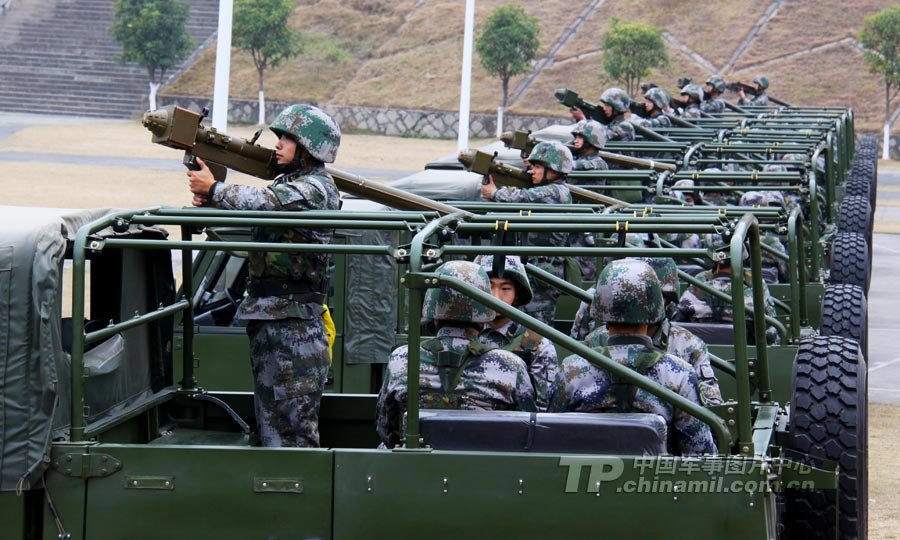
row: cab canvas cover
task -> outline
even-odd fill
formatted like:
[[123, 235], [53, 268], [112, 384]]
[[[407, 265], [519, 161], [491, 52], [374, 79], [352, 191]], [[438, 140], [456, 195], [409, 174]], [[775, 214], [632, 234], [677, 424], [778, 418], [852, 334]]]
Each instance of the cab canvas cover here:
[[[109, 213], [110, 209], [92, 209], [88, 210], [0, 207], [0, 491], [13, 491], [22, 476], [26, 477], [23, 487], [27, 489], [37, 478], [27, 475], [41, 463], [49, 439], [55, 436], [54, 432], [69, 424], [70, 371], [71, 359], [66, 350], [66, 342], [71, 343], [71, 324], [66, 325], [61, 316], [63, 303], [71, 298], [72, 290], [63, 290], [63, 276], [66, 254], [80, 227]], [[91, 385], [91, 376], [107, 374], [115, 369], [117, 361], [111, 359], [127, 350], [120, 334], [101, 343], [85, 354], [86, 404], [109, 403], [116, 406], [150, 389], [150, 374], [128, 373], [133, 382], [123, 383], [124, 374], [118, 374], [114, 384]], [[125, 232], [102, 231], [98, 236], [165, 235], [164, 231], [134, 227]], [[89, 413], [88, 420], [97, 418]]]

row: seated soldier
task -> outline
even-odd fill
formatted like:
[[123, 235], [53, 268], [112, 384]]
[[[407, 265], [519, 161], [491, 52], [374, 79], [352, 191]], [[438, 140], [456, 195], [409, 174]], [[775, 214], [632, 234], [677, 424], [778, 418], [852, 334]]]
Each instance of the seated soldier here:
[[[566, 177], [573, 169], [573, 158], [569, 149], [561, 143], [554, 141], [537, 143], [528, 158], [533, 186], [528, 188], [504, 187], [498, 189], [491, 178], [481, 186], [481, 194], [483, 199], [500, 202], [567, 204], [572, 202], [571, 194], [566, 182]], [[523, 307], [523, 311], [550, 325], [554, 322], [559, 291], [550, 285], [536, 283], [533, 288], [533, 301]], [[546, 246], [565, 247], [569, 234], [565, 232], [540, 232], [528, 234], [527, 244], [534, 246]], [[536, 265], [560, 278], [564, 278], [564, 258], [556, 256], [540, 256], [535, 258]]]
[[725, 90], [725, 81], [717, 75], [713, 75], [706, 80], [704, 89], [705, 98], [700, 106], [702, 111], [710, 114], [723, 113], [726, 109], [725, 101], [720, 96]]
[[[478, 338], [482, 325], [495, 319], [495, 312], [450, 288], [443, 286], [427, 289], [423, 303], [423, 320], [434, 321], [437, 328], [436, 337], [423, 341], [420, 351], [420, 407], [435, 409], [502, 410], [535, 411], [535, 394], [524, 362], [514, 354], [481, 343]], [[390, 357], [376, 407], [376, 429], [383, 442], [390, 448], [402, 443], [403, 417], [407, 407], [407, 380], [408, 348], [405, 344], [394, 350]], [[477, 288], [490, 295], [490, 282], [485, 272], [476, 264], [465, 261], [448, 261], [438, 268], [437, 274], [455, 277]]]
[[608, 170], [608, 165], [598, 153], [603, 148], [606, 142], [606, 129], [598, 122], [593, 119], [577, 123], [571, 132], [574, 138], [572, 147], [574, 160], [573, 170]]
[[[708, 348], [705, 342], [685, 328], [672, 325], [668, 317], [675, 312], [679, 296], [678, 268], [673, 258], [637, 258], [653, 268], [660, 282], [665, 308], [665, 318], [649, 326], [648, 330], [655, 347], [681, 359], [690, 364], [697, 375], [701, 402], [706, 406], [722, 404], [721, 390], [710, 362]], [[609, 332], [606, 326], [600, 326], [585, 336], [584, 343], [592, 348], [608, 345]]]
[[685, 97], [684, 102], [685, 104], [681, 116], [686, 119], [694, 119], [703, 117], [700, 106], [704, 98], [704, 90], [697, 85], [692, 83], [685, 86], [681, 89], [681, 95]]
[[[697, 376], [689, 363], [655, 348], [649, 334], [648, 326], [663, 319], [664, 313], [661, 287], [653, 269], [644, 262], [633, 259], [624, 259], [611, 262], [601, 273], [590, 313], [598, 324], [606, 324], [609, 331], [608, 346], [596, 347], [596, 351], [695, 403], [701, 404]], [[563, 360], [555, 382], [549, 410], [553, 412], [641, 412], [658, 414], [665, 420], [676, 445], [675, 453], [686, 455], [716, 453], [716, 448], [710, 426], [650, 393], [624, 381], [574, 354]]]
[[[710, 293], [692, 284], [681, 296], [673, 320], [689, 322], [733, 323], [733, 304]], [[695, 277], [703, 281], [713, 288], [730, 296], [732, 285], [731, 261], [727, 258], [717, 263], [714, 270], [708, 270]], [[744, 286], [744, 302], [746, 307], [752, 309], [754, 304], [753, 300], [752, 281], [749, 269], [745, 269], [743, 278]], [[728, 245], [719, 234], [708, 234], [703, 237], [707, 248], [714, 251], [728, 249]], [[763, 282], [766, 314], [774, 317], [776, 314], [773, 301], [767, 286]], [[778, 344], [779, 336], [774, 326], [768, 326], [766, 330], [766, 340], [769, 345]], [[745, 245], [743, 256], [745, 264], [749, 261], [749, 254]], [[751, 317], [748, 312], [748, 321]]]
[[763, 76], [757, 76], [752, 82], [755, 89], [754, 97], [748, 99], [745, 92], [742, 87], [738, 92], [740, 98], [737, 105], [744, 106], [767, 106], [769, 99], [766, 94], [766, 90], [769, 86], [769, 82], [767, 78]]
[[[480, 336], [482, 342], [513, 352], [525, 362], [536, 394], [537, 410], [546, 410], [549, 390], [558, 369], [558, 361], [555, 348], [549, 340], [505, 316], [498, 314], [496, 318], [485, 324]], [[524, 266], [517, 256], [505, 256], [505, 266], [500, 271], [499, 275], [494, 272], [493, 265], [494, 257], [490, 255], [477, 256], [474, 262], [480, 265], [489, 277], [493, 296], [515, 307], [520, 307], [530, 303], [532, 296], [532, 290]]]
[[[740, 206], [768, 207], [773, 206], [783, 207], [784, 199], [780, 192], [774, 191], [770, 192], [752, 191], [744, 193], [740, 201]], [[787, 283], [789, 279], [789, 266], [787, 260], [779, 258], [767, 251], [761, 250], [762, 266], [766, 268], [773, 268], [777, 270], [777, 280], [773, 283]], [[761, 243], [769, 246], [787, 256], [787, 249], [776, 233], [771, 231], [761, 231]]]
[[[738, 200], [733, 191], [705, 191], [701, 192], [697, 192], [702, 194], [702, 204], [705, 204], [715, 206], [732, 206], [737, 205]], [[720, 173], [724, 171], [716, 167], [711, 167], [704, 170], [703, 172], [712, 173]], [[720, 183], [723, 186], [728, 186], [733, 185], [733, 182], [724, 181]]]
[[635, 140], [635, 130], [633, 125], [626, 118], [626, 114], [629, 110], [631, 98], [624, 90], [614, 87], [608, 89], [603, 92], [599, 99], [600, 105], [608, 122], [607, 125], [607, 141], [624, 141], [626, 142]]
[[669, 96], [664, 90], [654, 87], [647, 90], [644, 95], [644, 106], [646, 113], [646, 117], [641, 117], [631, 114], [630, 112], [626, 114], [626, 118], [633, 124], [653, 129], [659, 127], [671, 127], [671, 120], [665, 114], [669, 106]]

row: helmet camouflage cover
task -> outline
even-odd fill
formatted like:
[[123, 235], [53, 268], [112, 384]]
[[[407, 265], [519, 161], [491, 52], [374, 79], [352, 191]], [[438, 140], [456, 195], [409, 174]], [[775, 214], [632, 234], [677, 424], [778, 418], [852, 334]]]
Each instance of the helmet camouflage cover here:
[[659, 280], [653, 269], [645, 262], [634, 259], [621, 259], [612, 262], [604, 268], [599, 276], [591, 308], [591, 315], [594, 320], [601, 323], [646, 324], [652, 325], [660, 322], [665, 317], [663, 297]]
[[665, 110], [669, 106], [670, 100], [668, 93], [660, 88], [651, 88], [644, 94], [644, 98], [651, 102], [660, 110]]
[[601, 149], [605, 146], [607, 139], [607, 132], [605, 126], [594, 120], [586, 120], [588, 121], [578, 122], [572, 132], [573, 136], [581, 135], [587, 143], [596, 148]]
[[623, 90], [616, 87], [607, 89], [603, 92], [600, 98], [600, 101], [611, 106], [616, 113], [624, 113], [629, 109], [629, 105], [631, 100], [629, 95]]
[[767, 89], [769, 86], [769, 82], [766, 76], [759, 76], [755, 78], [754, 78], [752, 82], [755, 83], [759, 84], [763, 90]]
[[667, 299], [676, 300], [679, 296], [679, 291], [678, 268], [673, 258], [664, 257], [645, 257], [641, 258], [637, 258], [637, 260], [647, 263], [655, 272], [659, 280], [662, 292]]
[[699, 85], [691, 83], [683, 87], [680, 92], [683, 95], [687, 95], [695, 98], [699, 101], [703, 101], [704, 95], [704, 91]]
[[[524, 266], [518, 256], [506, 255], [505, 257], [502, 278], [508, 278], [514, 282], [516, 289], [516, 298], [513, 305], [517, 307], [526, 305], [531, 302], [533, 296], [533, 292]], [[475, 258], [474, 263], [477, 264], [485, 271], [489, 278], [494, 277], [499, 277], [493, 275], [493, 269], [494, 255], [480, 255]]]
[[574, 161], [570, 150], [564, 145], [557, 141], [543, 141], [536, 144], [533, 149], [527, 160], [532, 163], [542, 163], [547, 167], [561, 174], [569, 174], [573, 169]]
[[725, 91], [725, 81], [720, 77], [716, 75], [711, 75], [705, 82], [711, 85], [717, 92], [721, 93]]
[[335, 161], [341, 138], [340, 128], [333, 118], [317, 107], [306, 104], [296, 104], [287, 107], [279, 114], [269, 127], [276, 135], [281, 136], [286, 134], [291, 136], [315, 158], [323, 163], [331, 163]]
[[[427, 290], [423, 301], [422, 316], [424, 320], [446, 320], [479, 323], [491, 322], [496, 316], [496, 312], [479, 303], [458, 291], [446, 286], [439, 286]], [[484, 270], [478, 265], [472, 262], [464, 261], [448, 261], [442, 265], [435, 271], [436, 275], [453, 277], [465, 282], [490, 296], [491, 292], [489, 278]]]

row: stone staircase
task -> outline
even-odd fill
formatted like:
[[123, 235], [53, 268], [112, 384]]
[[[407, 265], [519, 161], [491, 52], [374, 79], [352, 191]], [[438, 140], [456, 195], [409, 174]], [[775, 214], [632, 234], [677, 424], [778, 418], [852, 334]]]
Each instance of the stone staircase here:
[[[119, 118], [135, 117], [146, 109], [149, 88], [146, 70], [141, 66], [120, 63], [116, 58], [122, 51], [109, 32], [113, 19], [113, 0], [16, 0], [14, 7], [4, 16], [0, 17], [0, 111]], [[191, 7], [187, 30], [199, 48], [217, 30], [218, 0], [186, 0]]]

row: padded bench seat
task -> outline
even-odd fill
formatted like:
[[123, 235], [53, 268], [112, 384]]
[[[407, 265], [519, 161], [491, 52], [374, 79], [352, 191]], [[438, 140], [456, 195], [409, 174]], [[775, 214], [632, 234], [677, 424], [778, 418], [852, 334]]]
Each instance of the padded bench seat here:
[[509, 411], [421, 410], [420, 415], [420, 431], [426, 444], [437, 450], [594, 454], [605, 455], [658, 455], [667, 453], [667, 426], [660, 415], [639, 413], [534, 413]]

